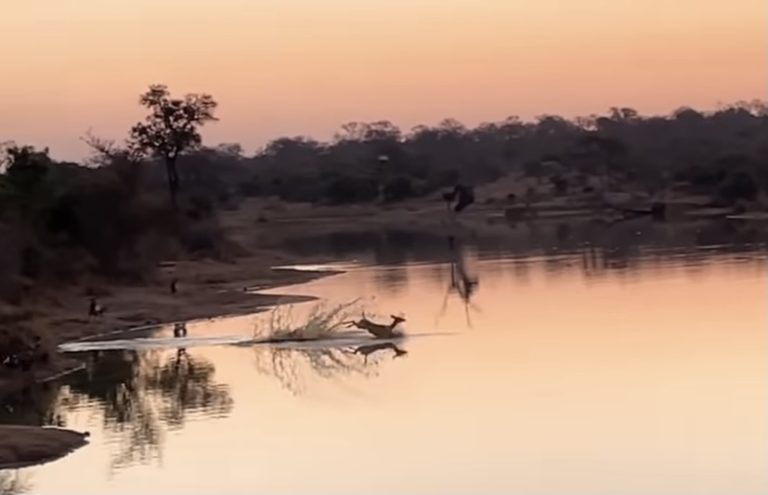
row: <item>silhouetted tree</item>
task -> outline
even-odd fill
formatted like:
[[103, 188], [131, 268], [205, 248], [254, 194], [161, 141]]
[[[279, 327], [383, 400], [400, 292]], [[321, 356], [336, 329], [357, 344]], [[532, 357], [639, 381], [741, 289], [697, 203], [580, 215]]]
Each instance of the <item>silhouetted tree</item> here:
[[208, 122], [217, 120], [214, 113], [218, 103], [208, 94], [189, 94], [181, 98], [172, 98], [167, 87], [163, 85], [152, 85], [140, 98], [140, 104], [148, 109], [150, 113], [143, 122], [136, 124], [131, 130], [131, 139], [139, 148], [150, 152], [164, 161], [166, 168], [168, 183], [172, 204], [176, 206], [180, 181], [177, 166], [178, 157], [186, 151], [198, 147], [201, 143], [200, 127]]

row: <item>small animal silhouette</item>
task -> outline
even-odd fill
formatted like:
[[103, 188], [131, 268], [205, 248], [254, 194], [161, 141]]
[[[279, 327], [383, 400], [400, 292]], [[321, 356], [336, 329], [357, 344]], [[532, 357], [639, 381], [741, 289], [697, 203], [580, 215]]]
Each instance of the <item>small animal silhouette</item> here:
[[389, 325], [377, 324], [366, 318], [365, 313], [363, 313], [360, 320], [356, 321], [347, 322], [347, 327], [355, 327], [369, 332], [376, 338], [390, 338], [402, 335], [398, 332], [395, 332], [395, 327], [406, 320], [402, 317], [391, 315], [392, 321]]
[[100, 304], [98, 302], [95, 297], [91, 297], [89, 307], [89, 316], [101, 316], [106, 310], [106, 308]]
[[175, 323], [174, 326], [174, 337], [179, 337], [186, 336], [187, 332], [186, 323], [182, 322], [180, 323]]
[[[455, 213], [459, 213], [475, 202], [475, 196], [474, 191], [471, 187], [460, 184], [456, 184], [452, 191], [443, 192], [442, 195], [448, 209], [452, 209]], [[456, 204], [452, 206], [454, 200], [456, 200]]]
[[178, 291], [178, 279], [176, 279], [174, 278], [171, 282], [170, 287], [170, 291], [172, 294], [176, 294]]

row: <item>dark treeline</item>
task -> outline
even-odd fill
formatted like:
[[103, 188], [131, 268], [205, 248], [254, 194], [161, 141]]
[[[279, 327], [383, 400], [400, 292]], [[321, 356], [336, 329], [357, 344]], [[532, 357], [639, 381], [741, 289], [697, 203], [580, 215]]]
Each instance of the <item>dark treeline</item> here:
[[761, 102], [739, 103], [709, 113], [683, 108], [668, 116], [643, 117], [630, 108], [614, 108], [606, 115], [571, 120], [548, 114], [528, 123], [515, 117], [469, 129], [453, 119], [434, 126], [419, 126], [406, 133], [387, 121], [345, 124], [330, 143], [302, 137], [276, 139], [253, 156], [245, 156], [237, 144], [202, 147], [199, 128], [215, 119], [216, 102], [207, 94], [173, 98], [164, 86], [153, 86], [139, 98], [149, 115], [133, 127], [123, 144], [87, 137], [95, 156], [85, 164], [57, 162], [44, 150], [13, 144], [4, 146], [0, 179], [0, 299], [20, 300], [35, 282], [44, 279], [67, 280], [88, 272], [133, 278], [163, 257], [189, 253], [219, 256], [226, 245], [215, 218], [218, 208], [236, 208], [243, 197], [277, 197], [283, 200], [333, 204], [357, 202], [391, 202], [428, 195], [458, 183], [477, 185], [506, 176], [534, 178], [546, 194], [563, 196], [620, 191], [642, 191], [652, 196], [675, 189], [708, 196], [713, 204], [758, 203], [768, 185], [768, 104]]
[[[667, 116], [643, 117], [630, 108], [614, 108], [606, 115], [572, 119], [546, 115], [528, 123], [515, 117], [469, 129], [451, 118], [435, 126], [419, 126], [405, 133], [388, 121], [345, 124], [330, 143], [303, 137], [281, 138], [271, 142], [252, 156], [245, 156], [237, 143], [194, 149], [179, 160], [179, 172], [187, 196], [206, 208], [222, 203], [229, 206], [246, 196], [272, 196], [283, 200], [332, 204], [378, 201], [394, 201], [428, 195], [461, 182], [476, 186], [511, 174], [536, 178], [547, 190], [562, 195], [596, 191], [643, 191], [653, 195], [673, 187], [687, 186], [689, 192], [710, 196], [715, 204], [731, 204], [737, 200], [754, 201], [768, 185], [768, 103], [758, 101], [731, 105], [710, 113], [683, 108]], [[145, 179], [156, 185], [165, 181], [163, 168], [148, 166]]]
[[420, 126], [405, 134], [389, 122], [346, 124], [331, 143], [323, 143], [302, 137], [277, 139], [249, 159], [230, 154], [229, 161], [238, 160], [250, 177], [239, 185], [239, 192], [248, 195], [274, 195], [286, 200], [339, 203], [380, 199], [390, 201], [428, 194], [459, 181], [471, 184], [488, 182], [513, 172], [543, 179], [562, 195], [591, 187], [615, 191], [641, 189], [653, 194], [677, 183], [688, 183], [694, 191], [727, 202], [740, 198], [753, 201], [768, 186], [768, 106], [764, 102], [753, 102], [734, 105], [705, 114], [686, 107], [664, 117], [643, 117], [630, 108], [613, 108], [608, 115], [570, 120], [548, 115], [527, 123], [513, 116], [504, 121], [468, 128], [452, 119], [433, 127]]

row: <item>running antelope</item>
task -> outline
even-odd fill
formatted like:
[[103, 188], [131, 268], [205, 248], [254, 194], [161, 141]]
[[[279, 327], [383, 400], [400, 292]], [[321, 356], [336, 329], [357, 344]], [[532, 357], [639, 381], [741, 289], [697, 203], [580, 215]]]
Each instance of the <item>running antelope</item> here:
[[364, 312], [360, 320], [347, 322], [347, 327], [355, 327], [369, 332], [376, 338], [383, 339], [396, 337], [401, 335], [400, 332], [395, 332], [395, 327], [406, 320], [405, 319], [397, 316], [391, 315], [392, 321], [389, 325], [377, 324], [366, 318]]

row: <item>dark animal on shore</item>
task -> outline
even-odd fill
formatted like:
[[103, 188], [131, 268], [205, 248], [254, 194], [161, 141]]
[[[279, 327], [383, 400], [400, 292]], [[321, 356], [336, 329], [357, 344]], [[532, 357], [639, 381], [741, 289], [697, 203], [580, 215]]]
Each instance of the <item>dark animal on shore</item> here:
[[[458, 213], [464, 210], [475, 201], [475, 196], [472, 188], [461, 184], [457, 184], [452, 191], [443, 193], [443, 198], [449, 210], [453, 209], [454, 212]], [[451, 209], [451, 207], [455, 199], [456, 203]]]
[[376, 338], [393, 338], [401, 335], [401, 333], [394, 330], [396, 326], [405, 321], [405, 319], [397, 316], [391, 315], [392, 321], [389, 325], [377, 324], [366, 318], [364, 312], [361, 319], [357, 321], [346, 322], [348, 327], [355, 327], [369, 332]]
[[106, 310], [106, 308], [97, 302], [96, 298], [92, 297], [89, 304], [89, 316], [101, 316]]
[[181, 322], [183, 323], [175, 323], [174, 326], [174, 337], [182, 337], [187, 335], [187, 330], [186, 323]]

